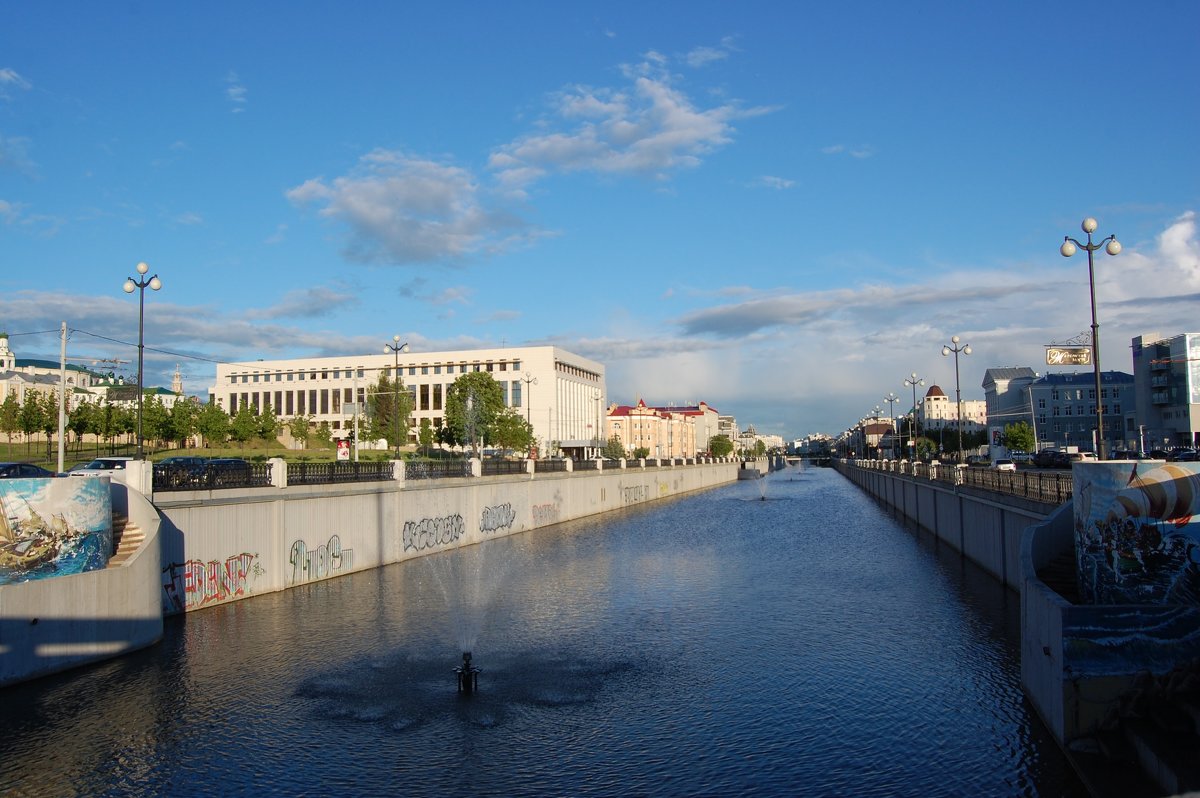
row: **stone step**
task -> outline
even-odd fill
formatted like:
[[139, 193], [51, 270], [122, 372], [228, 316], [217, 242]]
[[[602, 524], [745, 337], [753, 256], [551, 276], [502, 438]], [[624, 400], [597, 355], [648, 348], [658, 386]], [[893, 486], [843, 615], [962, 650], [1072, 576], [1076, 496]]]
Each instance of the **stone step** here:
[[144, 541], [145, 533], [135, 524], [129, 523], [125, 517], [114, 514], [113, 519], [113, 534], [115, 550], [107, 565], [108, 569], [119, 567], [131, 557]]

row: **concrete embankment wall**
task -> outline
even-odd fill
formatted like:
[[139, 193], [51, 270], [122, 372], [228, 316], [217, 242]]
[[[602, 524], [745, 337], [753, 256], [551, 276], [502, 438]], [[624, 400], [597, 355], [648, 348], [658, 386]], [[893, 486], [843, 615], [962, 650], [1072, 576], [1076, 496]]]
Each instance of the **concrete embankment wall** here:
[[834, 464], [841, 473], [865, 491], [963, 554], [1007, 586], [1019, 592], [1022, 586], [1020, 564], [1022, 535], [1028, 526], [1042, 521], [1056, 510], [1056, 506], [1023, 498], [886, 471], [861, 468], [839, 461]]
[[155, 643], [161, 638], [163, 627], [159, 586], [160, 559], [157, 510], [139, 493], [117, 483], [111, 485], [112, 507], [142, 531], [145, 537], [136, 550], [121, 566], [0, 586], [0, 687], [126, 653]]
[[163, 518], [161, 579], [163, 610], [168, 613], [188, 611], [397, 562], [441, 550], [474, 544], [489, 539], [718, 486], [737, 479], [737, 461], [643, 468], [396, 482], [159, 493], [153, 499]]

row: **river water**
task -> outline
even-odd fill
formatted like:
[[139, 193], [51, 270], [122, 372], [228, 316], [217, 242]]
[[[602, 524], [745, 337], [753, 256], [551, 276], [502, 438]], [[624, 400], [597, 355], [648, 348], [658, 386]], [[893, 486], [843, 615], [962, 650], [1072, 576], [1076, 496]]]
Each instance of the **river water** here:
[[[756, 480], [558, 526], [169, 619], [162, 644], [119, 660], [0, 691], [0, 795], [706, 795], [873, 796], [1086, 795], [1019, 689], [1019, 599], [926, 535], [907, 529], [832, 470], [791, 468]], [[452, 670], [468, 645], [481, 672], [476, 695], [459, 696]]]

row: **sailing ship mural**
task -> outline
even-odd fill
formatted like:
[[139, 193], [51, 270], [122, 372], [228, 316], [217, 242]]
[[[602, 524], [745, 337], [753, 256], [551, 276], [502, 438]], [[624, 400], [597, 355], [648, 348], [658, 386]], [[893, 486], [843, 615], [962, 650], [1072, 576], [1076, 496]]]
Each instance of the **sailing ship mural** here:
[[109, 480], [100, 478], [33, 478], [0, 480], [0, 585], [81, 572], [105, 567], [112, 553], [113, 539]]

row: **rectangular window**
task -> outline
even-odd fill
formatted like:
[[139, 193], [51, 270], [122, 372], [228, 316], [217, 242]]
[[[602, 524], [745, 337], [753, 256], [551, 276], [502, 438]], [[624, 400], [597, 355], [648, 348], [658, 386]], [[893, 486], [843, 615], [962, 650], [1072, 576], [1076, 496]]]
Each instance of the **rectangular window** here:
[[1060, 408], [1056, 406], [1055, 408], [1054, 406], [1052, 413], [1054, 417], [1058, 417], [1060, 414]]
[[443, 385], [439, 383], [433, 385], [433, 402], [432, 409], [435, 411], [439, 411], [443, 409], [442, 400], [442, 395]]
[[1053, 389], [1051, 393], [1051, 399], [1055, 401], [1059, 400], [1059, 393], [1057, 389]]
[[[1095, 388], [1088, 389], [1088, 399], [1092, 400], [1096, 400], [1095, 392]], [[1080, 391], [1077, 391], [1077, 399], [1082, 398]]]
[[426, 364], [421, 367], [421, 374], [424, 375], [428, 375], [429, 373], [429, 368]]
[[277, 414], [282, 406], [282, 401], [283, 391], [274, 391], [274, 401], [272, 407], [276, 410]]
[[486, 371], [488, 372], [492, 372], [494, 363], [490, 361], [486, 363]]
[[359, 378], [363, 378], [364, 376], [364, 369], [360, 368], [357, 371], [357, 377]]
[[512, 407], [522, 407], [522, 387], [520, 379], [512, 382]]
[[423, 411], [430, 409], [429, 404], [429, 388], [428, 384], [421, 384], [419, 387], [419, 406], [416, 408]]
[[1106, 388], [1101, 388], [1101, 398], [1104, 399], [1108, 398], [1108, 389]]
[[236, 392], [229, 394], [229, 415], [235, 415], [238, 409], [237, 396]]
[[297, 407], [297, 415], [307, 415], [306, 410], [306, 395], [304, 391], [296, 391]]
[[295, 375], [291, 372], [287, 372], [286, 377], [287, 381], [293, 381]]
[[305, 372], [299, 372], [298, 375], [298, 380], [300, 381], [304, 381], [306, 377]]
[[514, 360], [512, 370], [515, 371], [521, 371], [521, 362], [518, 360]]
[[1114, 407], [1112, 412], [1116, 414], [1121, 414], [1121, 405], [1117, 402], [1114, 406]]
[[1067, 416], [1071, 416], [1072, 414], [1072, 408], [1070, 405], [1066, 405], [1064, 409], [1064, 411], [1063, 415]]
[[1039, 398], [1038, 401], [1038, 408], [1041, 409], [1045, 409], [1046, 407], [1046, 400], [1043, 398]]
[[353, 392], [351, 388], [345, 388], [343, 391], [343, 401], [346, 403], [353, 403]]
[[329, 398], [329, 389], [321, 389], [320, 394], [320, 400], [321, 414], [326, 415], [330, 413]]
[[1112, 396], [1115, 400], [1115, 398], [1119, 398], [1120, 394], [1120, 388], [1115, 385], [1112, 389]]
[[286, 391], [286, 415], [291, 416], [295, 415], [294, 396], [294, 391]]
[[439, 375], [442, 373], [442, 369], [441, 365], [435, 365], [434, 368], [434, 373], [435, 375]]
[[308, 400], [309, 414], [315, 415], [317, 412], [317, 389], [308, 390]]

